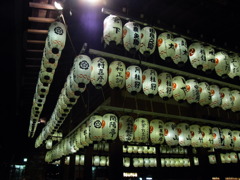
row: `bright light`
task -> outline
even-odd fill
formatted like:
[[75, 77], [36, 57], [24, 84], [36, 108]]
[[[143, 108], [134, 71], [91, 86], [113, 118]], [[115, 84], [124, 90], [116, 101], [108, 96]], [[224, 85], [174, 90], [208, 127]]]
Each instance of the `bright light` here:
[[63, 8], [61, 4], [59, 2], [55, 1], [54, 4], [55, 8], [59, 10], [62, 10]]
[[152, 177], [146, 177], [146, 180], [152, 180]]
[[83, 0], [86, 2], [92, 4], [97, 4], [101, 1], [99, 0]]
[[26, 161], [29, 159], [25, 158], [23, 160], [24, 162], [28, 162]]

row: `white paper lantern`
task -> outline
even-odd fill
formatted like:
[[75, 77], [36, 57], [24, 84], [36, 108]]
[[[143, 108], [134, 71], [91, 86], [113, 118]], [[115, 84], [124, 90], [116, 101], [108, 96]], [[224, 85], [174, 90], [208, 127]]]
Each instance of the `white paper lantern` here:
[[60, 51], [53, 53], [51, 48], [49, 47], [48, 42], [48, 38], [46, 38], [45, 46], [43, 52], [43, 58], [49, 59], [47, 60], [50, 62], [54, 62], [52, 63], [58, 62], [61, 56], [62, 52], [63, 51]]
[[161, 98], [163, 98], [163, 100], [166, 100], [172, 97], [172, 75], [169, 73], [165, 72], [158, 74], [158, 93]]
[[144, 143], [148, 142], [149, 138], [149, 123], [147, 119], [145, 118], [140, 118], [142, 117], [135, 119], [134, 124], [134, 141], [138, 143]]
[[228, 74], [228, 76], [232, 79], [234, 79], [239, 80], [240, 78], [240, 58], [238, 54], [234, 53], [235, 54], [229, 54], [229, 62], [230, 70]]
[[176, 101], [180, 102], [184, 100], [185, 100], [186, 94], [186, 86], [184, 77], [180, 76], [177, 76], [173, 77], [172, 81], [173, 97]]
[[203, 144], [201, 145], [205, 148], [211, 148], [213, 145], [213, 141], [212, 128], [209, 126], [201, 126], [201, 130], [203, 139]]
[[50, 85], [51, 84], [43, 83], [41, 82], [39, 78], [38, 77], [38, 81], [36, 87], [36, 92], [39, 96], [43, 98], [44, 97], [46, 97], [49, 91]]
[[208, 74], [212, 72], [214, 70], [215, 66], [215, 51], [213, 47], [209, 46], [205, 46], [204, 48], [206, 60], [203, 64], [203, 68], [202, 71], [206, 72]]
[[231, 108], [231, 109], [233, 112], [237, 112], [240, 111], [240, 91], [236, 90], [232, 90], [231, 92], [232, 96], [233, 104]]
[[[87, 127], [89, 128], [89, 130], [96, 128], [95, 127], [93, 123], [94, 128], [91, 127], [92, 123], [90, 126], [87, 126], [87, 124], [85, 123], [81, 125], [80, 128], [80, 132], [81, 144], [84, 146], [88, 146], [89, 145], [87, 141], [87, 137], [86, 136], [85, 131]], [[92, 136], [96, 135], [94, 136], [98, 136], [98, 137], [94, 137], [95, 138], [97, 138], [95, 139], [99, 138], [99, 135], [100, 134], [102, 133], [98, 131], [99, 132], [93, 132], [96, 133]], [[102, 129], [102, 128], [103, 127], [99, 128]], [[96, 122], [95, 120], [94, 122]]]
[[204, 46], [200, 43], [199, 42], [195, 42], [191, 44], [188, 49], [190, 62], [193, 67], [194, 68], [200, 70], [204, 69], [203, 68], [203, 65], [206, 61]]
[[193, 79], [189, 79], [185, 82], [186, 86], [186, 99], [189, 104], [196, 103], [198, 103], [199, 102], [200, 96], [199, 88], [197, 80]]
[[141, 91], [142, 87], [142, 71], [140, 67], [138, 66], [132, 65], [128, 67], [126, 71], [126, 87], [127, 91], [133, 95], [134, 95]]
[[237, 153], [235, 152], [231, 152], [230, 155], [231, 159], [231, 163], [237, 163], [238, 161]]
[[220, 91], [220, 90], [219, 86], [215, 85], [210, 85], [211, 101], [209, 105], [211, 108], [220, 107], [222, 102]]
[[101, 141], [102, 139], [102, 116], [98, 115], [93, 115], [89, 120], [89, 125], [88, 123], [89, 129], [89, 136], [92, 141]]
[[156, 46], [157, 33], [156, 32], [154, 28], [150, 27], [144, 27], [141, 31], [140, 50], [139, 48], [140, 53], [146, 56], [148, 56], [154, 53]]
[[165, 141], [167, 144], [167, 145], [171, 146], [178, 145], [179, 141], [178, 134], [178, 132], [176, 128], [176, 124], [173, 122], [166, 122], [164, 125], [164, 133]]
[[143, 71], [142, 80], [143, 90], [144, 94], [150, 97], [152, 97], [157, 94], [158, 90], [158, 75], [156, 71], [157, 70], [152, 69], [148, 69]]
[[104, 140], [115, 140], [117, 136], [118, 128], [118, 118], [115, 114], [111, 113], [106, 113], [108, 114], [104, 114], [102, 118], [102, 136]]
[[133, 127], [134, 121], [133, 117], [126, 115], [122, 116], [121, 116], [119, 120], [119, 137], [120, 141], [125, 142], [132, 142], [133, 138]]
[[180, 37], [176, 37], [178, 38], [174, 38], [174, 40], [173, 40], [175, 44], [174, 43], [175, 51], [175, 52], [173, 56], [172, 57], [174, 63], [180, 66], [183, 66], [188, 60], [188, 52], [187, 43], [185, 39]]
[[58, 64], [58, 59], [51, 58], [47, 58], [45, 54], [47, 52], [45, 51], [44, 51], [42, 59], [42, 67], [43, 65], [46, 69], [49, 68], [55, 70], [57, 68]]
[[134, 53], [139, 50], [140, 46], [141, 34], [141, 28], [137, 23], [133, 22], [127, 22], [123, 27], [123, 42], [124, 48], [128, 51], [133, 54]]
[[156, 119], [154, 119], [150, 121], [150, 139], [153, 144], [162, 144], [164, 141], [164, 122], [162, 120]]
[[220, 130], [221, 132], [220, 128], [216, 127], [213, 127], [212, 129], [213, 143], [213, 147], [216, 148], [220, 148], [221, 146], [221, 139]]
[[213, 155], [208, 155], [209, 163], [212, 164], [216, 164], [217, 163], [216, 158], [216, 156], [212, 154]]
[[126, 72], [126, 67], [124, 63], [120, 61], [114, 61], [110, 63], [109, 68], [109, 74], [108, 78], [109, 84], [112, 89], [122, 89], [125, 85], [126, 80], [125, 76]]
[[189, 124], [185, 123], [180, 123], [178, 124], [177, 124], [176, 128], [178, 132], [179, 144], [181, 146], [190, 146], [191, 144], [191, 137]]
[[114, 15], [109, 15], [104, 19], [103, 26], [103, 39], [106, 44], [112, 46], [119, 45], [121, 43], [122, 39], [122, 22], [120, 18]]
[[233, 144], [233, 150], [238, 151], [240, 151], [240, 131], [238, 130], [232, 130], [232, 134]]
[[199, 90], [200, 94], [199, 103], [201, 106], [209, 105], [211, 102], [211, 96], [210, 85], [206, 82], [201, 82], [197, 85], [199, 85]]
[[230, 71], [229, 57], [227, 53], [223, 51], [220, 51], [215, 54], [215, 71], [217, 75], [223, 78], [227, 78]]
[[104, 58], [100, 57], [97, 57], [92, 60], [91, 71], [91, 83], [98, 89], [99, 89], [107, 83], [108, 71], [108, 64], [106, 60]]
[[224, 128], [222, 130], [223, 139], [222, 140], [222, 149], [232, 149], [233, 144], [232, 135], [232, 131], [230, 129]]
[[47, 69], [43, 66], [41, 66], [41, 68], [39, 72], [39, 76], [38, 77], [42, 83], [52, 84], [50, 83], [52, 83], [55, 72], [55, 70], [51, 69]]
[[69, 75], [67, 77], [67, 81], [66, 79], [67, 83], [70, 83], [70, 88], [68, 85], [68, 89], [69, 87], [73, 92], [74, 90], [74, 94], [79, 96], [79, 95], [85, 91], [87, 86], [86, 84], [84, 87], [79, 87], [79, 84], [74, 81], [74, 79], [72, 71], [71, 71]]
[[52, 139], [48, 139], [47, 141], [46, 139], [46, 149], [52, 149]]
[[233, 97], [231, 93], [231, 90], [229, 88], [225, 87], [223, 88], [221, 88], [220, 91], [222, 101], [221, 106], [222, 109], [224, 110], [231, 109], [233, 105]]
[[66, 81], [64, 85], [65, 91], [66, 91], [66, 95], [70, 100], [71, 101], [77, 101], [77, 100], [80, 96], [80, 94], [78, 93], [74, 93], [76, 92], [72, 90], [70, 85], [70, 81]]
[[[85, 137], [85, 140], [87, 144], [92, 144], [93, 142], [90, 137], [89, 125], [86, 123], [86, 125], [85, 129], [83, 129]], [[87, 122], [88, 122], [88, 121], [87, 120]]]
[[203, 137], [200, 126], [196, 124], [192, 125], [190, 125], [191, 141], [191, 146], [194, 147], [202, 147], [203, 141]]

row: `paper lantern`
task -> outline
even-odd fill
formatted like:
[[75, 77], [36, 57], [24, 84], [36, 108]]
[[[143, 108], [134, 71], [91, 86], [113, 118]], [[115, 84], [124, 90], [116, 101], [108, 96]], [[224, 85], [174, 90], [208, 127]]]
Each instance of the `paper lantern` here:
[[189, 79], [185, 82], [186, 86], [186, 99], [189, 104], [196, 103], [198, 103], [200, 98], [200, 95], [198, 83], [195, 79]]
[[67, 97], [66, 88], [62, 88], [61, 93], [63, 100], [65, 103], [66, 104], [71, 104], [72, 106], [76, 104], [77, 101], [79, 96], [76, 96], [76, 98], [68, 96]]
[[215, 71], [217, 75], [223, 78], [227, 78], [230, 71], [229, 57], [227, 53], [223, 51], [220, 51], [215, 54]]
[[166, 100], [172, 97], [172, 75], [169, 73], [165, 72], [158, 74], [158, 93], [161, 98], [163, 98], [163, 100]]
[[79, 87], [79, 84], [74, 81], [74, 79], [72, 71], [71, 71], [69, 75], [67, 77], [67, 83], [70, 83], [70, 86], [66, 87], [69, 88], [74, 92], [74, 94], [78, 96], [86, 90], [87, 85], [86, 85], [83, 87]]
[[90, 137], [89, 125], [88, 124], [89, 121], [88, 120], [84, 129], [83, 129], [86, 143], [88, 144], [92, 144], [93, 142]]
[[146, 56], [148, 56], [154, 53], [156, 46], [157, 33], [156, 32], [154, 28], [148, 27], [144, 27], [141, 31], [140, 50], [139, 48], [140, 53]]
[[238, 130], [232, 130], [232, 134], [233, 144], [233, 150], [238, 151], [240, 151], [240, 131]]
[[48, 36], [46, 39], [45, 46], [43, 50], [43, 58], [47, 59], [50, 63], [54, 63], [58, 62], [61, 56], [62, 52], [63, 51], [54, 51], [54, 53], [53, 53], [51, 48], [49, 47], [48, 42]]
[[212, 129], [213, 143], [213, 147], [216, 148], [220, 148], [221, 146], [221, 137], [220, 133], [221, 129], [217, 127], [213, 127]]
[[233, 104], [231, 108], [231, 109], [233, 112], [237, 112], [240, 111], [240, 91], [236, 90], [232, 90], [231, 92], [232, 96]]
[[237, 153], [235, 152], [231, 152], [230, 155], [231, 159], [231, 163], [237, 163], [238, 161]]
[[165, 141], [167, 144], [167, 145], [171, 146], [178, 145], [179, 141], [178, 134], [178, 132], [176, 128], [176, 124], [173, 122], [166, 122], [164, 125], [164, 133]]
[[92, 117], [90, 118], [88, 126], [89, 126], [89, 136], [92, 141], [101, 141], [102, 139], [102, 116], [98, 115], [92, 115], [94, 116], [90, 116]]
[[36, 87], [36, 92], [39, 96], [43, 98], [44, 97], [46, 97], [49, 91], [50, 85], [51, 84], [43, 83], [41, 82], [39, 78], [38, 77], [38, 81]]
[[41, 66], [41, 68], [39, 72], [39, 76], [38, 77], [42, 83], [50, 84], [52, 83], [55, 71], [56, 70], [50, 69], [45, 69], [44, 66]]
[[203, 137], [200, 126], [196, 124], [192, 124], [194, 125], [190, 125], [191, 141], [191, 146], [194, 147], [202, 147], [203, 141]]
[[203, 65], [206, 61], [204, 46], [201, 43], [195, 42], [191, 44], [188, 49], [190, 62], [193, 68], [200, 70], [204, 69], [203, 68]]
[[152, 69], [148, 69], [143, 71], [142, 80], [143, 90], [144, 94], [150, 97], [152, 97], [157, 94], [158, 90], [158, 75], [156, 71], [157, 70]]
[[66, 92], [66, 96], [71, 100], [69, 101], [78, 101], [76, 100], [80, 97], [80, 93], [77, 93], [71, 89], [71, 86], [70, 81], [66, 81], [64, 85], [65, 91]]
[[114, 61], [110, 63], [109, 68], [109, 74], [108, 78], [109, 84], [112, 89], [122, 89], [125, 85], [126, 80], [125, 76], [126, 72], [126, 67], [124, 63], [120, 61]]
[[86, 86], [90, 81], [91, 73], [91, 64], [92, 64], [91, 60], [88, 56], [84, 55], [79, 55], [75, 57], [73, 67], [71, 71], [72, 72], [74, 81], [77, 83], [80, 88], [82, 88]]
[[125, 142], [132, 142], [133, 138], [133, 128], [134, 120], [131, 116], [125, 115], [123, 116], [121, 116], [119, 120], [119, 137], [120, 141]]
[[[84, 146], [88, 146], [89, 145], [87, 141], [86, 132], [86, 130], [85, 132], [86, 128], [90, 128], [88, 129], [92, 128], [86, 125], [88, 124], [85, 123], [81, 125], [80, 128], [80, 132], [81, 144]], [[97, 136], [97, 133], [99, 132], [96, 132], [96, 134], [93, 134]], [[93, 127], [92, 129], [94, 129]]]
[[154, 119], [150, 121], [150, 139], [153, 144], [163, 144], [164, 140], [164, 122], [162, 120], [156, 119]]
[[185, 100], [186, 94], [186, 86], [184, 77], [180, 76], [177, 76], [173, 77], [172, 81], [173, 97], [176, 101], [181, 102], [184, 100]]
[[139, 50], [140, 46], [141, 30], [141, 28], [137, 23], [133, 22], [127, 22], [123, 27], [123, 44], [125, 49], [129, 52], [133, 54], [134, 53]]
[[232, 149], [233, 144], [232, 135], [232, 131], [230, 129], [224, 128], [222, 130], [223, 139], [222, 140], [222, 149]]
[[77, 148], [81, 149], [84, 148], [84, 147], [81, 140], [81, 131], [80, 127], [75, 131], [74, 135], [75, 137], [75, 141]]
[[209, 46], [204, 46], [205, 55], [206, 61], [203, 62], [203, 67], [202, 71], [206, 72], [208, 74], [212, 72], [214, 70], [215, 66], [215, 51], [213, 47]]
[[140, 67], [138, 66], [132, 65], [128, 67], [126, 71], [126, 87], [127, 91], [133, 95], [135, 95], [139, 92], [141, 91], [142, 87], [142, 71]]
[[205, 148], [211, 148], [213, 145], [213, 136], [211, 130], [212, 132], [212, 128], [209, 126], [201, 126], [201, 130], [203, 139], [203, 144], [201, 145]]
[[174, 38], [174, 42], [175, 52], [173, 56], [172, 57], [174, 63], [180, 66], [183, 66], [188, 60], [188, 52], [187, 43], [185, 39], [180, 37]]
[[222, 109], [225, 110], [231, 109], [233, 105], [233, 97], [231, 93], [231, 90], [229, 88], [225, 87], [223, 88], [221, 88], [220, 91], [222, 101], [221, 106]]
[[178, 124], [177, 124], [176, 128], [178, 133], [179, 143], [180, 146], [190, 146], [191, 144], [191, 137], [189, 124], [185, 123], [180, 123]]
[[120, 18], [114, 15], [110, 15], [106, 17], [103, 22], [103, 39], [106, 44], [111, 46], [115, 46], [120, 44], [122, 40], [122, 22]]
[[159, 56], [160, 54], [161, 59], [166, 60], [171, 60], [171, 58], [175, 55], [175, 51], [174, 46], [173, 36], [172, 34], [168, 32], [164, 32], [164, 33], [159, 34], [157, 41]]
[[134, 124], [134, 141], [138, 143], [144, 143], [148, 142], [149, 138], [149, 123], [147, 119], [145, 118], [140, 118], [142, 117], [135, 119]]
[[229, 77], [233, 79], [239, 80], [240, 78], [240, 58], [238, 54], [234, 53], [235, 54], [229, 54], [229, 62], [230, 70], [228, 74]]
[[209, 105], [211, 108], [220, 107], [222, 101], [221, 97], [220, 90], [219, 86], [215, 85], [210, 85], [211, 101]]
[[91, 83], [98, 89], [99, 89], [107, 83], [108, 71], [108, 64], [106, 60], [104, 58], [100, 57], [97, 57], [92, 60], [91, 71]]
[[209, 105], [211, 102], [211, 96], [210, 85], [206, 82], [201, 82], [197, 85], [199, 85], [199, 94], [200, 92], [199, 104], [202, 106]]
[[52, 139], [48, 139], [47, 141], [46, 139], [46, 149], [52, 149]]
[[102, 138], [105, 140], [115, 140], [117, 136], [118, 126], [118, 118], [115, 114], [111, 113], [106, 113], [108, 114], [104, 114], [102, 118]]
[[46, 53], [46, 49], [43, 54], [42, 61], [41, 62], [42, 64], [40, 65], [44, 66], [45, 69], [49, 69], [47, 68], [54, 70], [56, 69], [58, 65], [58, 61], [60, 57], [60, 55], [58, 59], [56, 58], [57, 59], [51, 58], [47, 58], [45, 54]]
[[212, 154], [213, 155], [208, 155], [209, 163], [212, 164], [216, 164], [217, 163], [216, 158], [216, 156]]

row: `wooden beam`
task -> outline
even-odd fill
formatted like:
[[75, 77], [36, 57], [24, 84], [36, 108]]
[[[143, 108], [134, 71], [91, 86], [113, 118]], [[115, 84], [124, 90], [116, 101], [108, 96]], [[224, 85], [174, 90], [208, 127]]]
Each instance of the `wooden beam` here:
[[43, 59], [41, 58], [26, 58], [26, 60], [31, 61], [41, 61]]
[[29, 2], [29, 7], [34, 8], [42, 9], [49, 10], [59, 10], [57, 9], [56, 9], [54, 5], [41, 3]]
[[28, 33], [39, 34], [48, 34], [48, 30], [44, 30], [34, 29], [28, 29], [27, 31]]
[[43, 50], [39, 50], [31, 49], [27, 49], [27, 52], [42, 53], [43, 53]]
[[29, 68], [40, 68], [40, 65], [27, 65], [24, 67]]
[[50, 18], [36, 17], [28, 17], [28, 20], [32, 22], [45, 23], [50, 23], [55, 22], [55, 19], [54, 18]]
[[27, 40], [27, 43], [36, 44], [45, 44], [45, 41], [39, 40]]

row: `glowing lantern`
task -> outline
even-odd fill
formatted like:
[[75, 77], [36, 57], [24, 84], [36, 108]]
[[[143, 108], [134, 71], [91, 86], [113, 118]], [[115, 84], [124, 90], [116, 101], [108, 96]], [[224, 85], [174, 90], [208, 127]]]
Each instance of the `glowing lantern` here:
[[112, 89], [122, 89], [125, 85], [126, 78], [125, 77], [126, 71], [126, 67], [124, 63], [120, 61], [114, 61], [110, 63], [109, 68], [109, 74], [108, 78], [109, 84]]
[[92, 141], [101, 141], [102, 139], [102, 116], [98, 115], [92, 115], [94, 116], [90, 116], [92, 117], [90, 118], [88, 126], [89, 126], [89, 136]]
[[147, 119], [145, 118], [137, 118], [136, 120], [135, 118], [134, 125], [134, 141], [138, 143], [144, 143], [148, 142], [149, 138], [149, 123]]
[[167, 145], [171, 146], [178, 145], [179, 141], [177, 127], [176, 129], [176, 124], [173, 122], [166, 122], [164, 125], [164, 133], [165, 141], [167, 144]]
[[43, 98], [44, 96], [45, 98], [47, 94], [48, 94], [50, 86], [50, 84], [44, 83], [41, 82], [39, 78], [38, 77], [38, 81], [36, 87], [36, 92], [39, 96]]
[[127, 22], [123, 27], [123, 44], [125, 49], [131, 53], [134, 53], [139, 50], [140, 46], [141, 30], [140, 26], [136, 23], [132, 22]]
[[236, 90], [232, 90], [231, 92], [233, 101], [233, 105], [232, 105], [231, 109], [233, 112], [237, 112], [240, 111], [240, 91]]
[[[93, 142], [90, 137], [89, 125], [86, 123], [86, 126], [83, 126], [86, 128], [82, 129], [84, 131], [85, 141], [87, 144], [92, 144]], [[88, 121], [87, 120], [87, 122], [88, 122]]]
[[213, 127], [212, 129], [213, 143], [213, 147], [216, 148], [220, 148], [221, 146], [221, 137], [220, 133], [221, 129], [217, 127]]
[[64, 85], [65, 90], [66, 94], [66, 95], [70, 100], [71, 101], [76, 101], [80, 96], [80, 94], [76, 93], [74, 93], [76, 92], [72, 90], [70, 85], [70, 81], [66, 81]]
[[184, 100], [185, 100], [186, 94], [186, 86], [184, 77], [180, 76], [177, 76], [173, 77], [172, 81], [173, 97], [176, 101], [181, 102]]
[[223, 78], [227, 78], [230, 71], [229, 57], [227, 53], [222, 51], [215, 53], [215, 71], [217, 75]]
[[222, 133], [223, 137], [222, 142], [222, 149], [231, 149], [233, 145], [232, 138], [232, 131], [230, 129], [224, 128], [226, 129], [222, 129]]
[[220, 107], [222, 101], [220, 93], [220, 89], [219, 86], [215, 85], [210, 85], [211, 101], [209, 105], [211, 108]]
[[198, 84], [199, 86], [199, 90], [200, 94], [199, 103], [202, 107], [203, 106], [207, 105], [211, 103], [211, 98], [210, 85], [206, 82], [202, 82]]
[[104, 41], [107, 45], [114, 46], [119, 45], [121, 43], [122, 39], [122, 22], [120, 18], [114, 15], [109, 15], [104, 19], [103, 26], [103, 37]]
[[201, 70], [203, 69], [203, 65], [206, 61], [205, 53], [204, 48], [205, 47], [201, 44], [197, 42], [195, 42], [190, 45], [188, 49], [190, 62], [192, 66], [196, 69]]
[[237, 130], [233, 130], [232, 132], [233, 146], [233, 150], [240, 151], [240, 131]]
[[174, 38], [174, 40], [173, 40], [175, 44], [174, 43], [175, 51], [175, 52], [172, 58], [174, 63], [180, 66], [184, 66], [182, 65], [185, 64], [188, 60], [188, 52], [187, 43], [185, 39], [180, 37], [176, 37], [178, 38]]
[[41, 68], [39, 72], [39, 76], [38, 77], [42, 83], [52, 84], [50, 83], [52, 83], [55, 71], [55, 70], [49, 68], [47, 69], [46, 70], [44, 66], [41, 66]]
[[154, 53], [156, 47], [156, 43], [157, 35], [155, 29], [150, 27], [144, 27], [141, 31], [140, 50], [139, 48], [140, 53], [146, 56], [148, 56]]
[[233, 105], [233, 97], [229, 88], [225, 87], [223, 88], [221, 88], [220, 91], [222, 101], [221, 106], [222, 109], [224, 110], [231, 109]]
[[212, 128], [209, 126], [201, 126], [201, 130], [203, 139], [203, 142], [202, 146], [206, 148], [206, 147], [210, 147], [209, 148], [213, 146], [213, 137], [211, 132]]
[[133, 95], [134, 95], [141, 91], [142, 87], [142, 71], [140, 67], [138, 66], [132, 65], [128, 67], [126, 71], [126, 85], [127, 91]]
[[46, 139], [46, 149], [52, 149], [52, 139], [48, 139], [47, 141]]
[[178, 133], [179, 143], [180, 146], [190, 146], [191, 144], [191, 137], [189, 124], [185, 123], [180, 123], [178, 124], [177, 124], [176, 128]]
[[111, 113], [106, 113], [108, 114], [104, 114], [102, 118], [102, 138], [105, 140], [115, 140], [117, 136], [118, 124], [118, 118], [115, 114]]
[[205, 46], [204, 48], [206, 60], [203, 64], [203, 68], [202, 70], [207, 73], [209, 73], [213, 71], [215, 67], [215, 51], [213, 47], [209, 46]]
[[194, 79], [191, 79], [187, 80], [185, 84], [186, 84], [186, 99], [189, 104], [196, 103], [200, 102], [199, 101], [200, 96], [198, 82]]
[[47, 59], [50, 63], [54, 63], [58, 62], [61, 56], [62, 51], [60, 51], [53, 53], [51, 49], [48, 45], [48, 38], [46, 38], [46, 41], [45, 46], [43, 52], [43, 58]]
[[119, 137], [120, 141], [125, 142], [132, 142], [133, 138], [133, 128], [134, 120], [131, 116], [125, 115], [123, 116], [121, 116], [119, 120]]
[[164, 141], [164, 124], [162, 120], [156, 119], [154, 119], [150, 121], [150, 139], [153, 144], [162, 144]]
[[98, 89], [99, 89], [107, 83], [108, 69], [108, 65], [107, 61], [103, 58], [99, 57], [97, 57], [92, 60], [91, 71], [91, 83]]
[[79, 83], [78, 85], [74, 80], [72, 70], [68, 76], [67, 77], [67, 81], [66, 79], [67, 83], [68, 83], [71, 85], [66, 87], [69, 88], [73, 91], [75, 95], [79, 95], [78, 96], [86, 90], [86, 84], [83, 88], [79, 87]]
[[195, 124], [194, 125], [190, 125], [191, 141], [191, 146], [194, 147], [202, 147], [203, 141], [203, 136], [199, 125]]
[[[86, 123], [85, 123], [81, 125], [80, 128], [80, 132], [81, 144], [84, 146], [88, 146], [89, 145], [87, 141], [86, 142], [86, 138], [85, 131], [87, 127]], [[98, 133], [100, 132], [96, 132], [96, 134]], [[89, 128], [90, 130], [90, 127]]]
[[143, 71], [142, 79], [143, 83], [142, 86], [143, 84], [143, 90], [144, 94], [150, 97], [152, 97], [157, 94], [158, 90], [158, 75], [156, 71], [157, 70], [152, 69], [148, 69]]
[[42, 59], [42, 66], [44, 66], [44, 68], [48, 69], [49, 68], [55, 70], [57, 67], [58, 63], [58, 59], [50, 58], [48, 59], [45, 54], [46, 52], [45, 48], [44, 51]]
[[216, 164], [217, 163], [216, 158], [217, 157], [213, 154], [209, 155], [208, 154], [209, 163], [212, 164]]
[[157, 41], [159, 56], [160, 54], [161, 59], [166, 60], [168, 60], [175, 55], [175, 51], [174, 47], [173, 36], [172, 34], [168, 32], [164, 32], [164, 33], [159, 34]]
[[166, 100], [172, 97], [172, 75], [166, 72], [165, 72], [158, 74], [158, 93], [161, 98], [163, 98], [163, 100]]
[[230, 54], [229, 56], [230, 70], [228, 74], [229, 77], [233, 79], [240, 79], [240, 56], [239, 58], [238, 54]]

